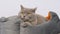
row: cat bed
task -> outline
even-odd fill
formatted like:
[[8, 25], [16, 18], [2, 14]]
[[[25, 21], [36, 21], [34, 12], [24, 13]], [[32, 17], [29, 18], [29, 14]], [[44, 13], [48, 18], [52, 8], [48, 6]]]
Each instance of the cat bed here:
[[44, 23], [39, 25], [33, 26], [24, 27], [20, 26], [20, 34], [58, 34], [59, 31], [60, 33], [60, 31], [57, 30], [60, 30], [59, 27], [58, 22], [59, 24], [59, 19], [56, 13], [52, 12], [50, 12], [51, 14], [51, 18], [49, 22], [48, 23]]
[[16, 16], [11, 16], [7, 18], [4, 17], [0, 18], [0, 34], [56, 34], [60, 33], [60, 22], [59, 18], [56, 13], [50, 11], [51, 15], [51, 18], [49, 22], [47, 23], [39, 24], [41, 25], [31, 26], [23, 27], [21, 26], [22, 20], [20, 19]]

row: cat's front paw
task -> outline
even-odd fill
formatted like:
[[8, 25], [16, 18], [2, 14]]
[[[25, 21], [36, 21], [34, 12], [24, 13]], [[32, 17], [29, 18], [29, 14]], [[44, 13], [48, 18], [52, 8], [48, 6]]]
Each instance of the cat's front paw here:
[[24, 28], [26, 28], [28, 25], [24, 22], [25, 23], [21, 23], [21, 26]]

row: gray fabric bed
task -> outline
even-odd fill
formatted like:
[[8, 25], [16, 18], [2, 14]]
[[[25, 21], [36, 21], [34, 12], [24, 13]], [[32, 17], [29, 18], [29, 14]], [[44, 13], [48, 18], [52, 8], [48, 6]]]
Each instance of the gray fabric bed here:
[[56, 13], [52, 12], [50, 12], [52, 17], [50, 21], [46, 23], [43, 23], [39, 25], [33, 26], [29, 26], [25, 27], [25, 28], [21, 26], [22, 20], [20, 19], [16, 16], [11, 16], [7, 18], [4, 17], [0, 18], [0, 34], [56, 34], [60, 33], [60, 22], [59, 18]]

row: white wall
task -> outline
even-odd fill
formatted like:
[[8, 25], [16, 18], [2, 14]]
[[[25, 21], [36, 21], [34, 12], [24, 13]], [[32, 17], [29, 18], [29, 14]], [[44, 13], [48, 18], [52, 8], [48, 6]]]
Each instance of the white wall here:
[[48, 11], [52, 11], [56, 12], [60, 17], [60, 3], [59, 5], [60, 1], [60, 0], [0, 0], [0, 17], [4, 17], [2, 16], [6, 17], [10, 16], [17, 15], [20, 10], [20, 6], [21, 4], [26, 7], [31, 8], [37, 7], [37, 9], [36, 13], [40, 14], [44, 16], [47, 16]]

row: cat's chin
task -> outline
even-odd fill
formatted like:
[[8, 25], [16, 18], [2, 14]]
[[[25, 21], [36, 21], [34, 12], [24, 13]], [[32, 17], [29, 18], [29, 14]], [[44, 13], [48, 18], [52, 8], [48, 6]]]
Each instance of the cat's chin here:
[[25, 28], [28, 26], [26, 25], [21, 26], [24, 28]]

